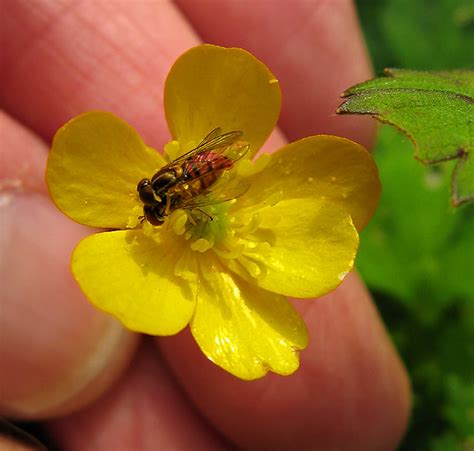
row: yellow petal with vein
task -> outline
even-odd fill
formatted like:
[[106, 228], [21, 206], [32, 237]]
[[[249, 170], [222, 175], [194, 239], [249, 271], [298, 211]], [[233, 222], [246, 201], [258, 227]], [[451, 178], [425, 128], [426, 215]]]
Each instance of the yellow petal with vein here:
[[151, 177], [164, 163], [164, 159], [155, 151], [145, 145], [135, 130], [122, 120], [109, 113], [96, 111], [87, 113], [76, 117], [64, 125], [55, 135], [48, 161], [46, 179], [52, 199], [60, 210], [75, 221], [89, 226], [113, 228], [126, 228], [132, 215], [138, 218], [142, 213], [142, 206], [137, 196], [136, 185], [142, 178]]
[[177, 272], [187, 270], [194, 272], [195, 268], [183, 268], [183, 257], [187, 251], [178, 240], [170, 240], [175, 235], [163, 233], [161, 240], [155, 240], [148, 237], [140, 230], [128, 230], [99, 233], [92, 235], [82, 240], [75, 249], [72, 258], [72, 271], [81, 288], [87, 297], [96, 307], [115, 316], [129, 329], [153, 335], [174, 335], [187, 325], [194, 311], [196, 293], [194, 284], [187, 283]]
[[225, 271], [218, 263], [203, 267], [199, 288], [195, 314], [191, 323], [192, 333], [201, 349], [208, 358], [218, 365], [239, 378], [249, 380], [262, 377], [269, 371], [284, 375], [292, 374], [299, 366], [298, 350], [305, 348], [309, 339], [304, 322], [286, 298], [258, 288]]
[[371, 218], [377, 206], [380, 195], [380, 184], [377, 167], [371, 155], [360, 145], [348, 139], [326, 135], [319, 135], [302, 139], [286, 146], [274, 153], [266, 167], [260, 172], [249, 178], [250, 190], [239, 199], [235, 208], [242, 208], [275, 198], [276, 193], [280, 192], [280, 198], [313, 198], [329, 201], [340, 206], [349, 212], [358, 230], [362, 229]]
[[244, 132], [243, 139], [251, 144], [251, 155], [259, 149], [274, 127], [279, 116], [281, 96], [278, 82], [266, 66], [247, 51], [236, 48], [225, 48], [212, 45], [201, 45], [190, 50], [180, 56], [171, 69], [166, 81], [164, 100], [167, 121], [174, 138], [180, 142], [183, 151], [195, 147], [213, 128], [220, 127], [226, 132], [237, 130]]
[[[294, 199], [281, 201], [277, 205], [263, 208], [258, 214], [260, 225], [254, 232], [244, 235], [248, 244], [239, 259], [222, 260], [230, 269], [265, 289], [288, 296], [300, 298], [309, 298], [321, 296], [335, 289], [351, 270], [353, 266], [359, 242], [358, 234], [348, 213], [337, 205], [315, 199]], [[237, 224], [249, 224], [249, 218], [241, 211], [236, 217]]]

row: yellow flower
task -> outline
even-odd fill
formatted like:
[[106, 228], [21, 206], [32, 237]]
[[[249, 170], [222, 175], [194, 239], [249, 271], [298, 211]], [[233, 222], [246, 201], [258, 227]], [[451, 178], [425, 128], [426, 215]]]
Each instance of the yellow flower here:
[[[116, 230], [91, 235], [79, 243], [72, 256], [72, 272], [86, 296], [98, 308], [115, 315], [128, 329], [154, 335], [173, 335], [189, 324], [195, 340], [208, 358], [237, 377], [250, 380], [262, 377], [268, 370], [285, 375], [293, 373], [299, 366], [297, 351], [306, 347], [308, 338], [304, 323], [285, 296], [306, 298], [320, 296], [334, 289], [352, 268], [358, 245], [358, 232], [373, 214], [379, 195], [379, 180], [373, 160], [363, 147], [346, 139], [326, 135], [309, 137], [288, 145], [271, 155], [265, 155], [253, 163], [244, 158], [221, 176], [225, 186], [249, 186], [246, 192], [231, 201], [187, 211], [177, 209], [158, 227], [142, 219], [143, 205], [137, 193], [137, 183], [144, 178], [150, 178], [167, 162], [158, 152], [146, 146], [134, 129], [110, 113], [90, 112], [74, 118], [56, 133], [48, 162], [47, 181], [52, 199], [61, 211], [80, 224]], [[168, 154], [178, 155], [193, 148], [213, 129], [221, 127], [224, 132], [239, 131], [250, 147], [247, 157], [253, 157], [275, 126], [280, 108], [280, 89], [276, 79], [263, 63], [244, 50], [202, 45], [188, 51], [175, 62], [166, 81], [164, 103], [168, 123], [174, 139], [166, 148]]]

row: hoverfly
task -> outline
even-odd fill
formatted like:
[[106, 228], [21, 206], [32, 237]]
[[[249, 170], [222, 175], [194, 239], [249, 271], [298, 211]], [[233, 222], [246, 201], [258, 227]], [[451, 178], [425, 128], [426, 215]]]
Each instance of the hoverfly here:
[[144, 219], [155, 226], [161, 225], [169, 214], [177, 209], [185, 209], [192, 210], [201, 207], [231, 200], [243, 194], [248, 186], [233, 186], [218, 195], [212, 194], [210, 188], [214, 186], [224, 172], [232, 168], [235, 162], [239, 160], [246, 154], [250, 147], [248, 143], [239, 139], [243, 133], [239, 131], [233, 131], [222, 134], [222, 129], [218, 127], [210, 132], [197, 147], [184, 154], [166, 165], [153, 175], [151, 179], [144, 178], [137, 185], [138, 196], [143, 203]]

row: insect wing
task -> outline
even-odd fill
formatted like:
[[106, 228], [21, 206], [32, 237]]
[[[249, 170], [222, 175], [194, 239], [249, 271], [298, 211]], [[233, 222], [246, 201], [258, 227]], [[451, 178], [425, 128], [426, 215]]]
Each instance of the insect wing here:
[[[216, 151], [203, 152], [189, 159], [189, 162], [184, 165], [189, 168], [194, 175], [192, 177], [192, 183], [208, 177], [211, 172], [222, 174], [221, 173], [232, 168], [233, 164], [245, 156], [250, 148], [249, 144], [244, 142], [238, 142], [231, 146], [227, 146], [221, 154]], [[178, 181], [171, 189], [178, 191], [184, 185], [190, 183], [189, 179]]]
[[249, 190], [250, 184], [240, 179], [238, 182], [227, 184], [222, 184], [214, 189], [205, 192], [191, 199], [184, 201], [178, 206], [175, 208], [187, 209], [191, 209], [214, 205], [234, 200], [245, 194]]
[[216, 149], [211, 152], [218, 155], [222, 155], [229, 159], [234, 163], [238, 161], [246, 155], [250, 148], [249, 142], [241, 141], [237, 141], [229, 145], [220, 149]]
[[[195, 149], [199, 149], [201, 151], [209, 151], [217, 149], [222, 147], [224, 148], [230, 145], [236, 141], [236, 140], [242, 136], [242, 131], [232, 131], [226, 133], [211, 137], [211, 139], [206, 139]], [[207, 136], [209, 137], [213, 132]]]
[[198, 148], [204, 145], [205, 145], [206, 142], [210, 141], [218, 136], [222, 134], [222, 129], [221, 127], [217, 127], [208, 134], [201, 142], [198, 146]]
[[241, 136], [242, 136], [242, 132], [238, 131], [234, 131], [221, 134], [221, 128], [219, 127], [209, 133], [197, 147], [187, 152], [171, 162], [170, 165], [173, 165], [179, 163], [196, 155], [210, 151], [214, 151], [217, 153], [221, 153]]

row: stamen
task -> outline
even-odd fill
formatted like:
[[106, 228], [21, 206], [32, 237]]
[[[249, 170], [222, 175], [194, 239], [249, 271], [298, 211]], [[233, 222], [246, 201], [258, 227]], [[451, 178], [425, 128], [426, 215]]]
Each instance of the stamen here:
[[127, 223], [126, 228], [129, 229], [135, 228], [140, 224], [141, 220], [140, 218], [143, 216], [143, 209], [142, 205], [137, 202], [137, 203], [133, 208], [130, 215], [129, 215]]
[[271, 155], [264, 153], [258, 158], [253, 162], [248, 159], [244, 159], [236, 165], [236, 172], [239, 176], [246, 177], [257, 174], [265, 168], [271, 160]]
[[186, 231], [186, 224], [188, 221], [188, 217], [186, 213], [182, 210], [175, 210], [170, 216], [169, 222], [174, 232], [178, 235], [183, 235]]
[[259, 214], [258, 213], [254, 213], [251, 219], [244, 225], [235, 225], [234, 228], [235, 228], [237, 233], [242, 234], [249, 234], [255, 232], [255, 231], [259, 226], [261, 222], [261, 218]]
[[244, 256], [242, 256], [237, 258], [237, 260], [247, 271], [250, 275], [250, 276], [254, 278], [258, 278], [262, 274], [262, 270], [260, 266], [255, 262]]
[[192, 250], [200, 252], [204, 252], [210, 249], [214, 246], [214, 244], [213, 240], [208, 240], [204, 238], [200, 238], [195, 241], [190, 246]]
[[245, 245], [241, 240], [237, 239], [230, 234], [227, 234], [225, 238], [216, 245], [213, 250], [221, 257], [227, 259], [235, 259], [239, 257], [242, 253], [244, 251]]
[[243, 242], [242, 254], [258, 254], [263, 255], [267, 254], [271, 248], [271, 244], [266, 241], [262, 241], [250, 235], [245, 239], [241, 239], [241, 245]]

